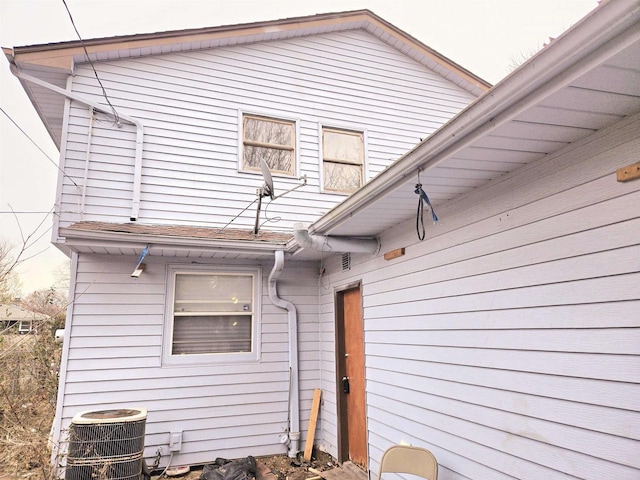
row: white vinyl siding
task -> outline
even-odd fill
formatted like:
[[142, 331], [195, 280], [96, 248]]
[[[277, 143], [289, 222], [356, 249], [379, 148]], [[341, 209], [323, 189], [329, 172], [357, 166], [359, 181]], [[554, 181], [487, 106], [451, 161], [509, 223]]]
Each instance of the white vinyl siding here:
[[414, 218], [382, 234], [383, 251], [404, 247], [407, 255], [391, 261], [352, 254], [352, 270], [341, 273], [339, 256], [323, 262], [331, 276], [325, 278], [321, 298], [324, 378], [331, 391], [324, 395], [322, 436], [328, 451], [336, 452], [333, 288], [358, 279], [363, 284], [370, 468], [375, 476], [383, 450], [401, 440], [431, 449], [439, 460], [441, 476], [454, 480], [473, 479], [504, 480], [513, 478], [594, 479], [599, 478], [636, 479], [640, 468], [640, 321], [640, 216], [640, 182], [617, 183], [615, 169], [636, 161], [640, 143], [640, 117], [636, 116], [504, 177], [437, 210], [443, 224], [428, 227], [424, 242], [417, 241]]
[[[287, 450], [278, 439], [287, 427], [289, 371], [287, 311], [270, 304], [266, 278], [273, 265], [272, 260], [256, 266], [256, 262], [212, 260], [208, 268], [243, 269], [260, 267], [263, 277], [261, 282], [260, 357], [258, 362], [162, 366], [162, 357], [167, 264], [175, 265], [181, 259], [150, 256], [145, 261], [145, 272], [137, 279], [131, 279], [130, 273], [137, 256], [123, 248], [120, 255], [80, 255], [75, 284], [76, 295], [72, 318], [66, 322], [70, 340], [64, 344], [68, 359], [61, 375], [61, 412], [62, 432], [55, 432], [64, 441], [71, 418], [79, 411], [144, 406], [149, 410], [145, 440], [145, 457], [150, 465], [159, 445], [167, 451], [170, 431], [183, 431], [182, 451], [173, 457], [176, 464], [206, 464], [214, 461], [216, 457], [237, 458], [252, 455], [284, 454]], [[309, 262], [299, 262], [286, 266], [278, 285], [280, 295], [296, 304], [299, 324], [299, 369], [302, 439], [306, 437], [313, 391], [318, 386], [317, 309], [317, 291], [316, 264]], [[184, 259], [184, 268], [192, 268], [191, 259]]]
[[[294, 177], [276, 177], [276, 188], [279, 193], [298, 184], [297, 176], [306, 175], [309, 185], [271, 203], [269, 213], [282, 219], [268, 227], [284, 231], [297, 222], [311, 222], [345, 198], [343, 194], [322, 192], [318, 124], [356, 128], [367, 127], [368, 145], [365, 179], [372, 178], [471, 102], [472, 95], [363, 31], [351, 31], [286, 40], [96, 63], [96, 67], [114, 105], [144, 123], [140, 223], [223, 226], [255, 199], [255, 190], [262, 185], [262, 178], [252, 172], [239, 172], [238, 144], [243, 142], [238, 122], [238, 111], [284, 119], [297, 119], [296, 147], [298, 163]], [[136, 134], [133, 125], [113, 126], [105, 116], [94, 122], [89, 157], [89, 167], [83, 216], [80, 209], [87, 150], [89, 116], [86, 108], [71, 101], [65, 163], [66, 172], [81, 188], [77, 188], [65, 177], [60, 204], [62, 227], [82, 219], [126, 223], [131, 211]], [[102, 93], [89, 66], [78, 63], [70, 88], [75, 92], [100, 101]], [[251, 228], [256, 214], [250, 208], [232, 223], [236, 228]]]

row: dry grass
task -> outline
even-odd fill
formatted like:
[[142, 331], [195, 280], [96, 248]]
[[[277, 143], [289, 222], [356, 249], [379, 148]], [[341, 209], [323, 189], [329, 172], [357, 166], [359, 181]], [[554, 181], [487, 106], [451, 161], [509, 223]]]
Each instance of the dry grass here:
[[54, 324], [43, 320], [38, 327], [38, 334], [18, 335], [13, 331], [16, 327], [3, 331], [0, 337], [0, 478], [25, 478], [50, 479], [54, 478], [50, 460], [50, 453], [47, 444], [54, 415], [57, 390], [58, 371], [61, 348], [55, 344], [53, 333]]

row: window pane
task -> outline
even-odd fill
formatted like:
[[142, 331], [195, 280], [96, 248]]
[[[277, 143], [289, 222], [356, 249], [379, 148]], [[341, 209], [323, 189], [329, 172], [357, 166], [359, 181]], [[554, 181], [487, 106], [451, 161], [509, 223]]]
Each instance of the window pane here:
[[174, 318], [174, 326], [172, 350], [172, 355], [251, 352], [251, 341], [252, 319], [250, 315], [237, 315], [233, 316], [187, 316]]
[[325, 161], [323, 170], [324, 180], [324, 189], [343, 192], [353, 192], [360, 188], [362, 181], [362, 167], [358, 165], [345, 164], [329, 162]]
[[244, 168], [260, 170], [260, 160], [264, 158], [271, 171], [281, 172], [290, 174], [294, 174], [294, 151], [245, 145], [244, 148]]
[[252, 302], [253, 290], [253, 277], [248, 275], [183, 274], [176, 275], [174, 309], [175, 313], [186, 312], [253, 312]]
[[282, 122], [260, 118], [250, 117], [244, 117], [244, 141], [251, 141], [266, 144], [271, 144], [283, 146], [293, 147], [293, 124], [288, 122]]
[[329, 130], [324, 130], [323, 135], [323, 153], [324, 159], [331, 160], [346, 161], [361, 164], [363, 163], [362, 140], [362, 135], [349, 132], [340, 132]]

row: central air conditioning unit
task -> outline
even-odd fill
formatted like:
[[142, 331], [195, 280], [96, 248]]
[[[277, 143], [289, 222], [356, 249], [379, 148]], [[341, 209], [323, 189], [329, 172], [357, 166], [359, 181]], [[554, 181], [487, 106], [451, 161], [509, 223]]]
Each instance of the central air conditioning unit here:
[[105, 480], [109, 479], [128, 480], [140, 480], [144, 462], [143, 455], [147, 410], [143, 408], [122, 409], [81, 412], [73, 417], [70, 428], [65, 480]]

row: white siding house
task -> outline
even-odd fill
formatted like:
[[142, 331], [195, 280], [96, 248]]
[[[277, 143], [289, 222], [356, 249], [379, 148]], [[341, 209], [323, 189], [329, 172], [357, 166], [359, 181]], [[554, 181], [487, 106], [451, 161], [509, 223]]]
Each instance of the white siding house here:
[[[113, 117], [98, 112], [94, 121], [79, 95], [101, 102], [95, 82], [80, 63], [71, 79], [60, 58], [83, 60], [77, 43], [22, 48], [7, 53], [60, 148], [66, 176], [60, 178], [59, 214], [53, 241], [72, 256], [72, 305], [68, 314], [55, 437], [59, 442], [77, 411], [139, 405], [149, 408], [145, 456], [151, 460], [159, 449], [166, 466], [170, 432], [183, 432], [183, 445], [173, 458], [175, 464], [199, 464], [221, 457], [285, 453], [280, 436], [307, 433], [313, 388], [323, 393], [315, 443], [341, 461], [351, 460], [375, 476], [383, 450], [402, 441], [431, 449], [439, 462], [439, 480], [576, 479], [638, 479], [640, 462], [640, 3], [628, 0], [609, 0], [456, 115], [456, 111], [487, 87], [479, 79], [366, 11], [214, 29], [91, 41], [87, 46], [123, 120], [121, 129], [106, 122]], [[245, 127], [266, 115], [281, 133], [272, 165], [278, 194], [299, 184], [304, 174], [308, 184], [269, 205], [266, 218], [281, 217], [253, 234], [254, 200], [263, 178], [246, 167], [246, 152], [268, 142]], [[68, 91], [64, 109], [33, 76], [41, 71]], [[343, 168], [338, 185], [361, 179], [348, 197], [326, 176]], [[150, 245], [140, 277], [130, 276], [145, 245]], [[215, 334], [202, 335], [201, 317], [215, 325]], [[347, 155], [326, 140], [337, 132]], [[203, 295], [202, 279], [212, 285], [210, 295]], [[420, 203], [421, 188], [433, 203]]]
[[[636, 2], [604, 2], [593, 13], [554, 42], [372, 182], [312, 225], [308, 232], [329, 241], [336, 236], [378, 236], [382, 247], [379, 254], [352, 254], [347, 269], [341, 256], [325, 258], [320, 294], [324, 406], [321, 438], [328, 450], [348, 455], [341, 448], [340, 379], [340, 291], [355, 286], [363, 296], [367, 451], [370, 471], [376, 473], [383, 450], [402, 441], [431, 449], [440, 464], [439, 479], [639, 479], [640, 472], [640, 155], [640, 5]], [[422, 242], [416, 230], [416, 185], [419, 177], [428, 195], [444, 173], [485, 155], [477, 164], [526, 161], [446, 202], [432, 198], [439, 221], [435, 226], [425, 205], [426, 234]], [[465, 177], [477, 179], [487, 171], [467, 171]]]
[[[67, 317], [54, 440], [63, 454], [71, 420], [78, 412], [140, 406], [148, 409], [144, 454], [150, 464], [159, 452], [162, 465], [206, 464], [216, 458], [285, 453], [282, 434], [305, 438], [314, 388], [320, 387], [318, 255], [299, 251], [291, 233], [294, 222], [311, 223], [385, 169], [490, 87], [487, 83], [371, 13], [365, 10], [251, 24], [90, 40], [72, 42], [5, 49], [5, 53], [60, 150], [60, 175], [52, 242], [72, 258], [71, 304]], [[264, 198], [256, 236], [257, 191], [265, 183], [254, 151], [264, 156], [274, 178], [276, 199]], [[182, 432], [182, 448], [170, 456], [170, 432]], [[148, 252], [141, 275], [131, 277], [143, 250]], [[278, 254], [286, 253], [286, 269], [278, 272]], [[289, 447], [290, 456], [304, 446], [295, 440]], [[105, 97], [92, 68], [108, 93]]]

